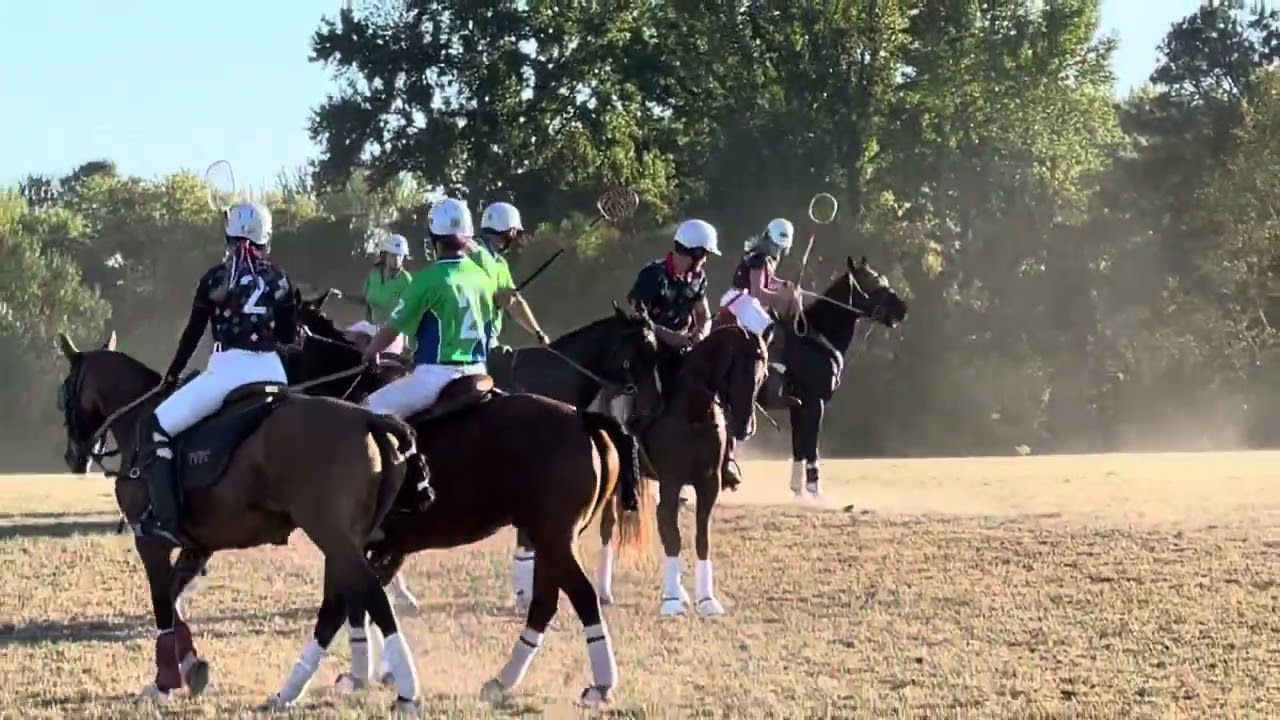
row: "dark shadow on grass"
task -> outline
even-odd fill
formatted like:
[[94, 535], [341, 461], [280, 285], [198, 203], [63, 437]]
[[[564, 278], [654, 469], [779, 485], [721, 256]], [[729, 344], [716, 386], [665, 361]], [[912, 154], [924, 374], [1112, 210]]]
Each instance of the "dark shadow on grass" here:
[[108, 519], [117, 513], [113, 510], [107, 510], [84, 512], [54, 512], [50, 511], [20, 512], [12, 513], [0, 510], [0, 525], [7, 522], [14, 521], [45, 520], [56, 520], [71, 521], [91, 519]]
[[[15, 645], [29, 645], [95, 642], [119, 643], [148, 639], [154, 635], [154, 626], [151, 614], [67, 621], [37, 621], [24, 624], [0, 623], [0, 648]], [[318, 606], [318, 598], [316, 606], [297, 607], [274, 611], [204, 615], [194, 612], [189, 619], [197, 642], [202, 638], [234, 637], [251, 634], [297, 635], [309, 626], [255, 627], [250, 630], [235, 627], [242, 623], [263, 623], [276, 620], [300, 621], [314, 619]]]
[[79, 535], [88, 535], [115, 534], [119, 523], [119, 518], [105, 519], [59, 522], [9, 523], [0, 522], [0, 540], [24, 538], [43, 538], [48, 539], [67, 538]]

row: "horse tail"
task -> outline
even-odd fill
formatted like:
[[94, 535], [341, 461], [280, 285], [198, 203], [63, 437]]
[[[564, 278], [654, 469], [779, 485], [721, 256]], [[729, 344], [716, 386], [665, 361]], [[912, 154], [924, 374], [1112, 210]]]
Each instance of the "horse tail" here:
[[[406, 475], [407, 468], [404, 460], [404, 456], [416, 451], [414, 446], [416, 434], [408, 424], [393, 416], [366, 411], [368, 430], [378, 451], [382, 470], [382, 478], [378, 489], [376, 509], [371, 530], [379, 528], [391, 509], [402, 488]], [[394, 448], [390, 445], [393, 438], [396, 444]]]
[[[604, 502], [621, 502], [618, 514], [619, 550], [644, 549], [651, 541], [648, 519], [653, 515], [648, 483], [643, 482], [640, 467], [639, 445], [635, 437], [631, 434], [614, 418], [608, 415], [591, 411], [580, 410], [579, 415], [593, 435], [593, 441], [600, 452], [605, 465], [602, 469], [602, 480], [596, 507], [602, 507]], [[620, 466], [618, 470], [618, 483], [616, 488], [610, 488], [608, 481], [607, 455], [594, 436], [598, 432], [603, 433], [616, 448]]]

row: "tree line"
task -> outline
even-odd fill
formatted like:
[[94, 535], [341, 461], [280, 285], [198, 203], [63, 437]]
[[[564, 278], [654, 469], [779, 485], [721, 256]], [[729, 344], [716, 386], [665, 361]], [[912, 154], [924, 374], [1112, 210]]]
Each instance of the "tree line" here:
[[[358, 286], [368, 233], [384, 227], [422, 238], [428, 188], [465, 197], [474, 209], [497, 199], [515, 202], [537, 231], [514, 259], [518, 276], [562, 246], [569, 251], [527, 294], [547, 329], [561, 333], [610, 310], [642, 263], [666, 251], [674, 222], [696, 216], [716, 224], [728, 253], [710, 264], [714, 297], [725, 287], [740, 244], [777, 215], [796, 221], [801, 243], [817, 232], [807, 287], [823, 282], [848, 256], [867, 256], [907, 298], [912, 312], [900, 330], [876, 330], [853, 352], [830, 416], [823, 450], [832, 455], [1008, 454], [1019, 444], [1040, 452], [1276, 445], [1280, 424], [1269, 403], [1280, 383], [1270, 319], [1280, 313], [1271, 277], [1280, 266], [1275, 200], [1280, 194], [1280, 14], [1236, 2], [1203, 7], [1169, 27], [1148, 84], [1120, 98], [1111, 65], [1115, 39], [1099, 35], [1099, 1], [992, 2], [763, 2], [462, 3], [439, 0], [376, 0], [322, 22], [313, 37], [313, 59], [332, 69], [336, 90], [317, 102], [309, 127], [322, 152], [309, 167], [282, 175], [265, 197], [277, 218], [274, 254], [292, 275], [316, 288]], [[149, 180], [121, 175], [109, 161], [92, 161], [62, 178], [32, 176], [0, 195], [0, 337], [0, 361], [8, 372], [3, 411], [9, 463], [55, 468], [61, 441], [53, 398], [59, 371], [53, 337], [63, 330], [88, 343], [109, 326], [120, 333], [121, 347], [156, 365], [168, 361], [196, 275], [217, 257], [220, 235], [198, 172]], [[630, 186], [644, 198], [639, 214], [621, 224], [589, 226], [601, 191]], [[813, 226], [805, 212], [817, 191], [838, 197], [841, 209], [833, 225]], [[781, 269], [795, 277], [799, 251]]]

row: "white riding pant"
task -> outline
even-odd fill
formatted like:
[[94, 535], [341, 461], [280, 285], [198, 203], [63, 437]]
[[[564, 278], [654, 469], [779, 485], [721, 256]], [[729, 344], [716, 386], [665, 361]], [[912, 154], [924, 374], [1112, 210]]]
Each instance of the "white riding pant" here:
[[[347, 328], [346, 332], [350, 334], [362, 334], [371, 338], [379, 332], [380, 328], [367, 320], [360, 320]], [[406, 346], [407, 338], [404, 334], [398, 334], [389, 346], [383, 351], [395, 354], [402, 354]]]
[[761, 335], [772, 325], [773, 321], [764, 305], [747, 291], [731, 288], [722, 297], [720, 301], [720, 307], [728, 310], [737, 318], [739, 324], [748, 331]]
[[263, 382], [287, 384], [287, 376], [278, 354], [271, 351], [256, 352], [238, 349], [215, 351], [209, 358], [205, 371], [180, 388], [158, 406], [155, 412], [160, 427], [172, 437], [191, 427], [218, 410], [231, 392], [247, 384]]
[[403, 419], [414, 413], [427, 409], [437, 401], [441, 392], [448, 383], [460, 377], [485, 374], [486, 366], [482, 363], [461, 365], [420, 364], [408, 375], [400, 378], [379, 389], [368, 397], [368, 408], [374, 412], [394, 415]]

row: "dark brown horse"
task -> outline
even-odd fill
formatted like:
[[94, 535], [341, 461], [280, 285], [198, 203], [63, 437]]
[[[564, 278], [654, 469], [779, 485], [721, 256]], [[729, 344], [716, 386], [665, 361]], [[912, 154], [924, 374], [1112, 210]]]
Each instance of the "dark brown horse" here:
[[[156, 677], [144, 694], [157, 700], [186, 685], [192, 694], [203, 692], [208, 680], [209, 664], [197, 655], [190, 629], [175, 605], [176, 596], [215, 551], [284, 543], [294, 528], [301, 528], [325, 556], [324, 595], [312, 638], [275, 700], [285, 705], [299, 698], [351, 607], [368, 613], [386, 636], [400, 706], [413, 706], [418, 701], [418, 684], [412, 656], [377, 577], [365, 557], [365, 547], [402, 488], [406, 471], [401, 453], [413, 448], [414, 434], [404, 422], [340, 401], [289, 394], [280, 386], [257, 383], [233, 392], [217, 413], [175, 438], [179, 477], [185, 489], [184, 533], [199, 547], [180, 552], [177, 568], [170, 561], [172, 545], [139, 534], [134, 541], [147, 575], [158, 634], [155, 645]], [[121, 448], [129, 448], [126, 463], [136, 456], [139, 420], [162, 399], [161, 376], [137, 360], [114, 349], [114, 342], [80, 353], [66, 336], [59, 336], [61, 349], [68, 362], [68, 372], [58, 394], [67, 430], [66, 459], [71, 472], [83, 473], [101, 432], [108, 428]], [[116, 478], [116, 498], [121, 511], [135, 528], [150, 501], [141, 468], [131, 467]]]
[[[647, 489], [639, 482], [635, 441], [614, 419], [537, 395], [507, 394], [493, 390], [491, 377], [460, 378], [447, 385], [433, 408], [408, 419], [418, 434], [420, 448], [428, 462], [436, 500], [427, 510], [392, 512], [381, 525], [385, 536], [370, 547], [382, 580], [389, 580], [399, 569], [407, 555], [421, 550], [451, 548], [480, 541], [510, 524], [525, 532], [538, 553], [533, 594], [525, 627], [513, 649], [510, 661], [482, 690], [484, 697], [495, 701], [505, 697], [522, 680], [556, 610], [561, 590], [566, 594], [584, 627], [594, 682], [582, 692], [581, 701], [594, 707], [608, 702], [617, 681], [616, 663], [594, 588], [580, 562], [576, 541], [616, 491], [641, 511], [624, 513], [622, 543], [641, 547], [649, 540], [640, 516], [648, 507]], [[341, 686], [360, 688], [368, 683], [371, 667], [367, 633], [362, 615], [351, 618], [352, 673], [339, 679]]]
[[[767, 374], [767, 346], [773, 330], [766, 331], [764, 338], [733, 324], [717, 328], [685, 354], [663, 411], [642, 433], [643, 443], [659, 482], [658, 528], [665, 554], [661, 614], [678, 615], [686, 612], [690, 601], [681, 583], [681, 540], [678, 518], [681, 487], [691, 486], [696, 492], [696, 607], [701, 616], [723, 615], [725, 611], [715, 596], [709, 550], [710, 517], [721, 489], [723, 463], [731, 438], [743, 441], [754, 431], [754, 400]], [[611, 506], [606, 505], [600, 524], [600, 535], [603, 548], [597, 579], [598, 592], [607, 603], [612, 600], [613, 550], [611, 546], [614, 524]]]

